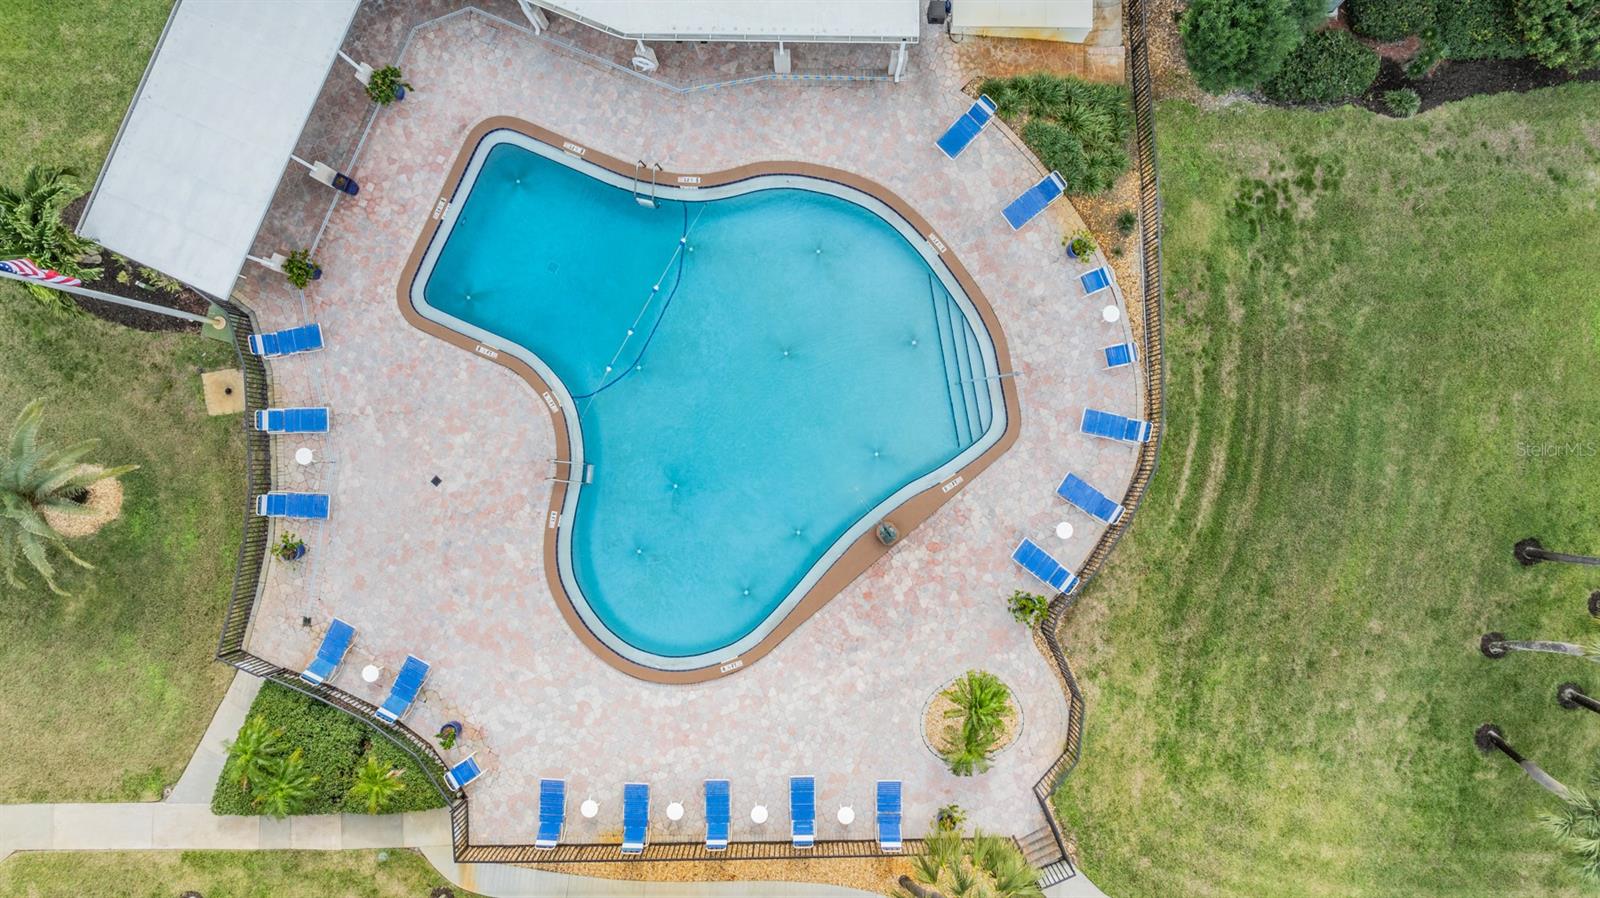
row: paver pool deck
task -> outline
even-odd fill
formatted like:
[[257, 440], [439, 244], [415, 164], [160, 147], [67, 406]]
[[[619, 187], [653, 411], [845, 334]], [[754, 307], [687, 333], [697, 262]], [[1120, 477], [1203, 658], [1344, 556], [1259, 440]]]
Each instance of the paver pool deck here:
[[[1018, 234], [1006, 227], [999, 210], [1040, 176], [1029, 158], [995, 127], [952, 162], [932, 142], [968, 104], [951, 43], [930, 29], [903, 84], [765, 82], [680, 94], [582, 58], [489, 17], [471, 12], [420, 29], [400, 62], [415, 90], [376, 117], [354, 170], [363, 190], [335, 207], [316, 252], [327, 274], [301, 295], [245, 288], [266, 329], [319, 320], [328, 342], [324, 352], [271, 362], [275, 404], [329, 404], [333, 428], [325, 438], [276, 437], [275, 485], [331, 493], [331, 521], [282, 523], [311, 546], [300, 563], [271, 562], [247, 647], [289, 668], [303, 666], [332, 615], [357, 627], [355, 645], [335, 685], [378, 702], [407, 652], [429, 660], [433, 670], [409, 724], [428, 735], [447, 719], [465, 721], [468, 735], [448, 757], [475, 750], [491, 774], [469, 789], [474, 844], [531, 842], [540, 776], [568, 780], [567, 841], [614, 840], [620, 832], [622, 783], [653, 784], [653, 841], [692, 841], [702, 837], [701, 780], [715, 776], [732, 780], [735, 840], [788, 838], [787, 777], [817, 776], [819, 838], [872, 838], [872, 786], [879, 777], [904, 779], [908, 835], [919, 834], [938, 806], [958, 802], [981, 829], [1021, 836], [1045, 824], [1030, 788], [1064, 747], [1068, 708], [1060, 684], [1029, 633], [1010, 618], [1004, 600], [1015, 589], [1039, 590], [1008, 558], [1018, 538], [1028, 535], [1073, 567], [1087, 555], [1104, 528], [1053, 496], [1062, 475], [1073, 470], [1110, 495], [1121, 495], [1134, 469], [1135, 448], [1078, 434], [1084, 406], [1141, 414], [1135, 371], [1104, 372], [1099, 348], [1127, 339], [1125, 325], [1102, 320], [1105, 295], [1085, 299], [1058, 240], [1072, 213], [1062, 202]], [[1010, 346], [1022, 408], [1020, 439], [1006, 454], [761, 661], [729, 677], [697, 685], [657, 685], [625, 676], [586, 648], [568, 627], [546, 585], [542, 550], [556, 446], [545, 403], [511, 372], [413, 329], [395, 303], [400, 270], [469, 130], [499, 114], [526, 119], [620, 158], [639, 158], [687, 173], [764, 160], [806, 161], [846, 169], [888, 186], [936, 226], [993, 304]], [[950, 679], [981, 666], [1011, 685], [1025, 721], [1019, 738], [984, 775], [957, 779], [922, 742], [923, 705]], [[303, 467], [292, 458], [297, 447], [313, 447], [318, 461]], [[586, 796], [601, 804], [594, 822], [576, 813]], [[748, 822], [756, 803], [773, 810], [764, 827]], [[385, 668], [376, 685], [361, 681], [365, 663]], [[665, 820], [669, 801], [685, 804], [684, 820]], [[857, 811], [848, 828], [834, 819], [840, 804]], [[1076, 528], [1068, 541], [1053, 533], [1063, 519]]]

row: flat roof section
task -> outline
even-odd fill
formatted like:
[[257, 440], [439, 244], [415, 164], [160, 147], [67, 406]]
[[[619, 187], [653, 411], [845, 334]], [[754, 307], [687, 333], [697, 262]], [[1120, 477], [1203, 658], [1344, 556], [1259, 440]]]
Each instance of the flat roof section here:
[[537, 6], [623, 38], [650, 40], [781, 41], [792, 42], [917, 42], [923, 0], [534, 0]]
[[215, 296], [229, 295], [360, 0], [181, 0], [171, 16], [99, 178], [79, 230], [85, 236]]

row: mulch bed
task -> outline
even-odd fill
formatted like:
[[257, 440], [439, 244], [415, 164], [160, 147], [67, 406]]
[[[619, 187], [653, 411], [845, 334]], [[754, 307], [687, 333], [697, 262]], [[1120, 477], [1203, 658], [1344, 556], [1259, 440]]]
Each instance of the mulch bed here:
[[[149, 285], [139, 270], [140, 264], [135, 260], [120, 261], [108, 251], [101, 250], [103, 275], [96, 281], [85, 281], [84, 287], [117, 296], [203, 315], [207, 313], [211, 304], [204, 296], [186, 287], [176, 293], [169, 293]], [[202, 325], [154, 313], [78, 296], [72, 296], [78, 307], [95, 317], [141, 331], [152, 332], [197, 331]], [[62, 212], [63, 221], [76, 224], [88, 199], [86, 194], [71, 202]], [[118, 281], [119, 273], [124, 275], [125, 283]]]
[[1404, 88], [1415, 90], [1421, 98], [1421, 109], [1425, 111], [1449, 102], [1474, 96], [1513, 92], [1523, 93], [1537, 89], [1575, 82], [1600, 82], [1600, 67], [1575, 74], [1560, 70], [1549, 69], [1530, 59], [1502, 60], [1446, 60], [1428, 77], [1417, 81], [1407, 78], [1402, 61], [1386, 57], [1382, 61], [1378, 78], [1366, 95], [1353, 101], [1358, 105], [1387, 115], [1388, 110], [1382, 99], [1383, 92]]

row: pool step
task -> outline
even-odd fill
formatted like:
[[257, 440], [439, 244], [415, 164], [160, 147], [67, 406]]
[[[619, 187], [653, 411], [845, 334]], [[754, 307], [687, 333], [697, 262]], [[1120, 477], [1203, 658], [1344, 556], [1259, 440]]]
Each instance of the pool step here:
[[936, 333], [939, 344], [946, 382], [949, 388], [951, 407], [951, 417], [955, 442], [964, 447], [972, 442], [972, 421], [969, 409], [956, 399], [961, 374], [957, 353], [958, 337], [956, 321], [950, 317], [953, 310], [949, 304], [949, 298], [930, 274], [929, 285]]

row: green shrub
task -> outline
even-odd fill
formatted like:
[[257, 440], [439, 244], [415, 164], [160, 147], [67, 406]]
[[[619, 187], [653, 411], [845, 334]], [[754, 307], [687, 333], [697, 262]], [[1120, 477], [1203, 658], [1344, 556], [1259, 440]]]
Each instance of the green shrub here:
[[1121, 236], [1126, 237], [1131, 236], [1137, 225], [1137, 216], [1132, 210], [1126, 209], [1118, 213], [1116, 220], [1116, 226], [1118, 231]]
[[1038, 73], [1007, 78], [990, 78], [981, 83], [980, 90], [995, 101], [1000, 115], [1014, 126], [1021, 122], [1020, 134], [1027, 145], [1047, 167], [1059, 171], [1068, 184], [1068, 192], [1081, 195], [1102, 192], [1111, 188], [1130, 163], [1126, 148], [1133, 124], [1128, 90], [1124, 85], [1092, 82], [1070, 77]]
[[1383, 95], [1383, 100], [1386, 107], [1395, 118], [1410, 118], [1420, 110], [1421, 99], [1416, 91], [1408, 88], [1386, 91]]
[[[298, 751], [302, 755], [304, 772], [317, 778], [306, 786], [306, 798], [292, 802], [290, 813], [316, 814], [364, 811], [359, 800], [350, 797], [368, 752], [381, 767], [403, 770], [399, 780], [407, 787], [393, 796], [383, 813], [441, 808], [446, 804], [411, 757], [369, 725], [294, 690], [271, 682], [264, 684], [250, 711], [249, 720], [262, 719], [261, 726], [275, 733], [274, 743], [285, 751]], [[236, 777], [225, 773], [218, 783], [212, 802], [213, 813], [224, 815], [256, 815], [270, 810], [256, 804], [256, 795], [241, 786]]]
[[1008, 609], [1015, 620], [1031, 629], [1036, 628], [1044, 619], [1049, 609], [1049, 599], [1039, 595], [1017, 590], [1008, 599]]
[[404, 81], [399, 67], [391, 65], [374, 70], [365, 88], [369, 98], [380, 105], [388, 105], [396, 100], [399, 88], [412, 89], [410, 84]]
[[1274, 75], [1308, 28], [1313, 26], [1326, 10], [1320, 0], [1194, 0], [1182, 16], [1180, 31], [1189, 67], [1199, 86], [1212, 93], [1255, 86]]
[[1378, 75], [1380, 61], [1376, 52], [1358, 41], [1346, 30], [1330, 30], [1309, 35], [1284, 63], [1278, 74], [1263, 85], [1264, 92], [1275, 100], [1299, 103], [1322, 103], [1342, 100], [1365, 92]]
[[1352, 31], [1362, 36], [1382, 41], [1391, 41], [1420, 33], [1435, 23], [1435, 0], [1346, 0], [1344, 10]]
[[1516, 58], [1527, 55], [1527, 49], [1522, 42], [1512, 0], [1448, 0], [1437, 5], [1435, 15], [1440, 41], [1448, 57], [1454, 59]]
[[282, 264], [283, 273], [292, 285], [298, 289], [304, 289], [315, 276], [318, 266], [310, 256], [308, 250], [298, 249], [291, 252]]
[[1600, 0], [1515, 0], [1514, 9], [1516, 22], [1530, 54], [1545, 66], [1574, 72], [1600, 65]]

